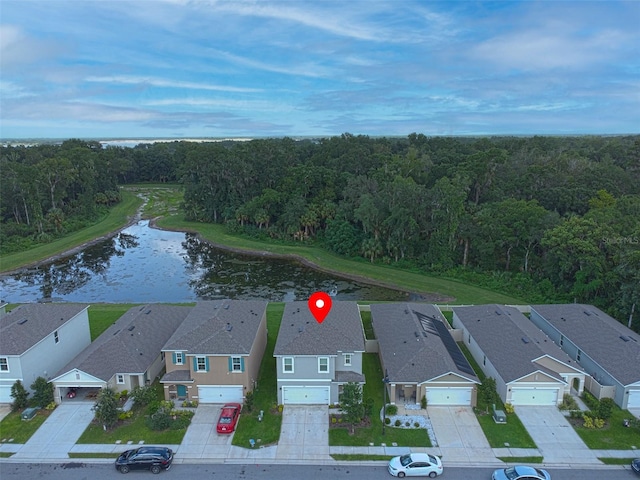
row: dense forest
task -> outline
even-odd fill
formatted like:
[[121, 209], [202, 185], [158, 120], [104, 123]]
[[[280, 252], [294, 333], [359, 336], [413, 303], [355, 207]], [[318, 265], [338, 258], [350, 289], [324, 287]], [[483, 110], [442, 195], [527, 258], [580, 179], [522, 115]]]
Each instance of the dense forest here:
[[[103, 147], [97, 142], [70, 140], [58, 145], [1, 148], [2, 183], [0, 202], [2, 254], [24, 249], [96, 221], [112, 203], [119, 201], [118, 185], [145, 182], [180, 182], [184, 189], [184, 214], [189, 220], [225, 223], [231, 231], [271, 241], [313, 242], [338, 254], [502, 288], [532, 302], [575, 301], [598, 305], [626, 323], [633, 305], [640, 303], [640, 136], [528, 137], [467, 138], [463, 137], [429, 137], [415, 133], [403, 138], [375, 138], [347, 134], [318, 140], [264, 139], [245, 142], [171, 143], [141, 144], [134, 148]], [[640, 331], [639, 312], [633, 326]]]

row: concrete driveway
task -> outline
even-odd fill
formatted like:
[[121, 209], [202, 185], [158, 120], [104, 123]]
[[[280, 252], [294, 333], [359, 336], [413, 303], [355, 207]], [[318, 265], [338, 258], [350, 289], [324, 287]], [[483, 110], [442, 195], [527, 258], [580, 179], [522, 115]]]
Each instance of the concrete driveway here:
[[584, 443], [560, 411], [555, 406], [516, 406], [515, 412], [536, 444], [543, 458], [544, 463], [584, 463], [602, 464], [596, 457], [596, 452], [590, 450]]
[[484, 434], [471, 407], [459, 406], [452, 407], [440, 406], [429, 406], [427, 410], [442, 457], [448, 462], [466, 462], [481, 463], [485, 461], [489, 463], [495, 463], [493, 452]]
[[93, 403], [88, 402], [84, 403], [72, 403], [59, 405], [28, 441], [11, 458], [18, 459], [51, 459], [68, 458], [68, 453], [94, 418]]
[[184, 436], [182, 443], [177, 449], [176, 454], [176, 458], [188, 459], [201, 458], [205, 457], [209, 459], [224, 459], [228, 457], [233, 434], [227, 435], [221, 435], [216, 432], [216, 426], [222, 405], [215, 405], [201, 404], [197, 408], [194, 416]]
[[317, 460], [327, 460], [329, 453], [329, 446], [328, 431], [329, 427], [328, 406], [317, 405], [297, 406], [284, 405], [281, 432], [276, 453], [276, 459]]

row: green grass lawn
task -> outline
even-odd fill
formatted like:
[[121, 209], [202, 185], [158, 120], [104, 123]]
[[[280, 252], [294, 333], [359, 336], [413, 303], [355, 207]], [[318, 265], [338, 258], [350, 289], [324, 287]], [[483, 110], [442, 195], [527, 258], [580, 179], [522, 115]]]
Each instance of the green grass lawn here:
[[600, 450], [632, 450], [633, 446], [640, 450], [640, 429], [623, 427], [623, 419], [633, 418], [633, 416], [627, 411], [614, 406], [611, 417], [603, 429], [589, 429], [582, 427], [574, 427], [578, 434], [589, 448]]
[[[478, 398], [475, 410], [478, 421], [489, 443], [492, 448], [504, 448], [506, 443], [512, 448], [536, 448], [536, 445], [515, 413], [506, 413], [507, 420], [507, 424], [497, 424], [493, 419], [491, 413], [492, 405], [487, 406], [483, 403], [481, 398]], [[485, 377], [481, 369], [475, 361], [464, 343], [458, 343], [459, 346], [475, 372], [479, 379], [483, 381]], [[499, 398], [496, 407], [504, 411], [504, 406]], [[484, 414], [487, 410], [490, 414]]]
[[36, 415], [29, 421], [22, 421], [21, 416], [22, 410], [17, 412], [13, 412], [6, 416], [0, 423], [0, 440], [8, 442], [10, 438], [12, 443], [21, 444], [26, 442], [44, 422], [51, 412], [43, 409], [38, 411]]
[[394, 456], [382, 455], [378, 455], [356, 454], [331, 454], [330, 456], [334, 459], [338, 461], [389, 461]]
[[[243, 410], [232, 443], [237, 446], [249, 447], [249, 439], [260, 440], [259, 445], [267, 445], [275, 443], [279, 440], [282, 419], [281, 413], [273, 413], [274, 407], [277, 412], [277, 389], [276, 364], [273, 353], [284, 309], [284, 303], [269, 303], [267, 309], [267, 322], [268, 336], [266, 349], [261, 364], [257, 387], [254, 393], [254, 405], [251, 413]], [[260, 410], [264, 411], [263, 421], [257, 421]]]
[[352, 436], [349, 428], [329, 428], [329, 445], [334, 446], [340, 445], [349, 446], [369, 446], [370, 442], [378, 446], [383, 442], [390, 446], [394, 442], [401, 446], [428, 447], [432, 446], [426, 430], [413, 428], [405, 429], [392, 427], [387, 425], [385, 429], [385, 435], [382, 434], [382, 422], [379, 415], [383, 405], [383, 386], [382, 382], [383, 374], [377, 354], [365, 353], [363, 357], [363, 373], [366, 379], [366, 383], [363, 389], [363, 399], [372, 398], [374, 402], [373, 414], [371, 418], [371, 426], [364, 428], [357, 428]]
[[59, 254], [124, 227], [127, 223], [130, 216], [134, 214], [143, 201], [131, 192], [122, 191], [122, 201], [113, 207], [107, 215], [99, 223], [72, 233], [54, 241], [25, 251], [2, 256], [0, 260], [0, 272], [10, 271], [51, 257]]
[[89, 308], [88, 313], [91, 337], [91, 341], [93, 341], [128, 310], [137, 304], [92, 304]]
[[360, 313], [363, 325], [365, 335], [366, 339], [372, 340], [376, 338], [372, 325], [372, 319], [370, 311], [361, 311]]
[[[154, 431], [147, 427], [146, 422], [146, 408], [135, 409], [134, 415], [131, 419], [121, 422], [111, 430], [104, 431], [103, 427], [94, 420], [83, 433], [77, 443], [82, 444], [114, 444], [118, 439], [124, 444], [131, 440], [136, 445], [139, 441], [143, 441], [147, 444], [180, 444], [186, 432], [186, 428], [174, 430]], [[156, 398], [159, 400], [164, 400], [163, 386], [157, 382], [152, 385], [156, 391]]]
[[506, 463], [515, 464], [528, 464], [535, 463], [539, 464], [543, 462], [543, 457], [539, 456], [531, 456], [529, 457], [496, 457], [500, 460]]

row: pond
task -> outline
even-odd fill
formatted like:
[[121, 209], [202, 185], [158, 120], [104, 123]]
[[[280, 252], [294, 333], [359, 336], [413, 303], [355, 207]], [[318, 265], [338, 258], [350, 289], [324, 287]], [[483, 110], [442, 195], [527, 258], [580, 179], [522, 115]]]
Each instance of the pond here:
[[276, 301], [306, 300], [314, 291], [322, 290], [334, 295], [336, 300], [410, 300], [415, 298], [407, 293], [353, 281], [315, 270], [296, 261], [258, 256], [239, 255], [214, 247], [191, 234], [167, 231], [151, 228], [148, 221], [139, 221], [114, 237], [87, 247], [79, 253], [9, 275], [0, 276], [0, 300], [11, 303], [22, 303], [39, 301], [61, 301], [95, 303], [148, 303], [152, 302], [173, 303], [227, 298], [234, 299], [262, 299]]

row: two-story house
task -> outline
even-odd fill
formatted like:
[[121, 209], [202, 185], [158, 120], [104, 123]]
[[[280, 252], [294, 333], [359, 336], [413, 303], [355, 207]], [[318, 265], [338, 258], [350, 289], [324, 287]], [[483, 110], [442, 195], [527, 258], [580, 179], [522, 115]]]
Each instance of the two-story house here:
[[245, 301], [223, 300], [198, 302], [183, 322], [162, 348], [165, 360], [166, 372], [161, 380], [167, 400], [175, 399], [196, 400], [201, 403], [210, 403], [243, 402], [246, 393], [253, 390], [256, 386], [261, 362], [267, 342], [266, 313], [267, 301]]
[[27, 304], [19, 306], [0, 317], [0, 403], [10, 403], [14, 400], [10, 396], [12, 386], [16, 380], [21, 380], [26, 389], [30, 391], [30, 386], [37, 377], [41, 376], [48, 379], [91, 343], [87, 304], [68, 304]]
[[364, 384], [365, 379], [362, 373], [362, 355], [365, 350], [365, 337], [358, 306], [355, 302], [336, 301], [322, 324], [316, 321], [309, 310], [306, 302], [292, 302], [286, 304], [274, 352], [277, 369], [277, 385], [278, 403], [283, 404], [324, 404], [337, 403], [344, 384], [350, 382]]

